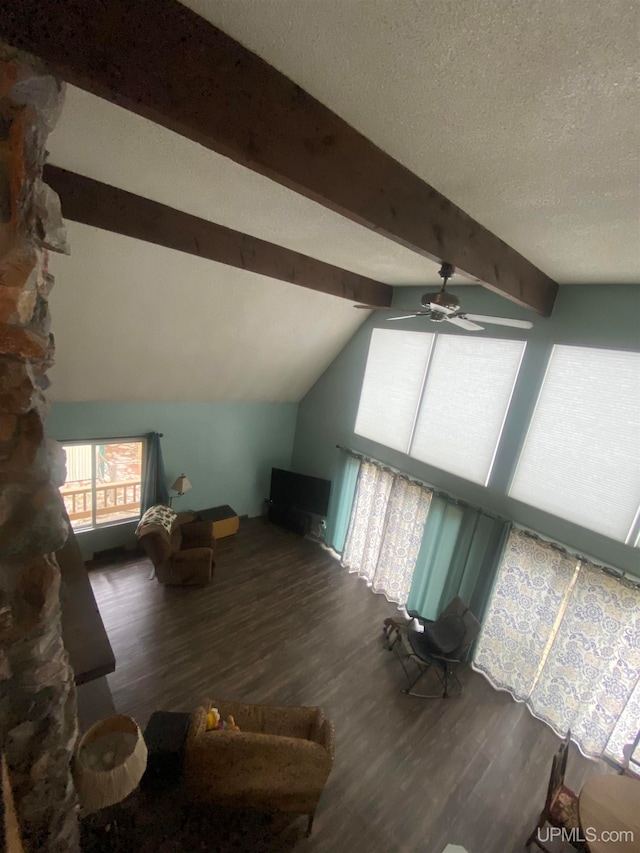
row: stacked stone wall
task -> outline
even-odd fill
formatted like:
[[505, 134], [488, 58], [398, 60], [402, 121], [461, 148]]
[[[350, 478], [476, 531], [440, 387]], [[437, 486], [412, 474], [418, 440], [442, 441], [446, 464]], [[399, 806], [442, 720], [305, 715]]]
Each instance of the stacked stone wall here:
[[6, 757], [25, 849], [63, 853], [79, 849], [76, 797], [69, 767], [77, 735], [75, 682], [61, 636], [59, 591], [61, 574], [54, 555], [69, 534], [58, 489], [64, 480], [64, 462], [59, 448], [45, 440], [47, 372], [54, 359], [54, 340], [50, 330], [48, 296], [54, 281], [48, 270], [49, 251], [67, 251], [57, 195], [42, 182], [46, 140], [61, 110], [64, 90], [58, 80], [39, 71], [32, 62], [0, 45], [0, 748]]

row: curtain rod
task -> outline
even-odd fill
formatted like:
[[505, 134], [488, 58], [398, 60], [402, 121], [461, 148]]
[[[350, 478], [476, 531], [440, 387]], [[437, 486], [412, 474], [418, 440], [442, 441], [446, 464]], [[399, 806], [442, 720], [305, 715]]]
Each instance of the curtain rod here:
[[408, 481], [426, 488], [430, 490], [436, 497], [440, 497], [457, 506], [474, 510], [490, 518], [506, 522], [510, 520], [486, 509], [482, 507], [471, 504], [461, 499], [457, 498], [442, 490], [438, 489], [432, 485], [409, 475], [401, 471], [383, 463], [376, 459], [344, 446], [336, 444], [336, 448], [354, 458], [371, 463], [386, 471], [395, 474]]
[[[99, 443], [139, 441], [154, 433], [153, 431], [140, 434], [124, 436], [118, 436], [87, 438], [88, 437], [77, 439], [54, 439], [60, 444], [76, 444]], [[164, 437], [164, 433], [156, 433], [160, 438]]]
[[640, 581], [637, 577], [631, 576], [621, 570], [595, 562], [590, 558], [585, 556], [543, 536], [520, 525], [516, 524], [514, 525], [521, 533], [530, 538], [545, 543], [554, 550], [619, 580], [632, 587], [640, 589]]
[[439, 490], [427, 483], [414, 479], [400, 471], [384, 464], [374, 458], [344, 446], [336, 444], [337, 449], [361, 461], [366, 461], [378, 466], [382, 469], [399, 475], [415, 483], [431, 490], [435, 496], [444, 498], [458, 506], [467, 507], [480, 512], [491, 518], [507, 521], [512, 524], [525, 535], [533, 539], [544, 542], [557, 551], [571, 557], [623, 582], [624, 584], [634, 588], [640, 589], [640, 579], [613, 567], [600, 564], [589, 558], [518, 524], [509, 519], [467, 502], [453, 497], [446, 492]]

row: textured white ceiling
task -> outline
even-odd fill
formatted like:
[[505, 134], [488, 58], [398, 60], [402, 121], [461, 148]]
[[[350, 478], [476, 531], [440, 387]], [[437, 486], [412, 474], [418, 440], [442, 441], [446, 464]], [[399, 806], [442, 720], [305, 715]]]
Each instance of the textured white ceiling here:
[[634, 0], [312, 0], [186, 0], [185, 4], [260, 55], [561, 283], [640, 282], [639, 218], [640, 210], [639, 112], [636, 86], [640, 5]]
[[355, 311], [347, 301], [71, 222], [67, 224], [72, 256], [52, 255], [51, 268], [57, 279], [50, 300], [56, 343], [56, 362], [49, 374], [53, 384], [49, 394], [51, 401], [212, 401], [221, 400], [298, 401], [356, 331], [367, 312]]
[[391, 284], [417, 284], [438, 282], [437, 265], [298, 194], [154, 123], [69, 85], [61, 119], [49, 139], [50, 162], [76, 172], [223, 225]]
[[[627, 0], [321, 0], [190, 0], [186, 4], [252, 49], [562, 283], [640, 282], [638, 132], [640, 128], [633, 78], [636, 69], [638, 4]], [[53, 258], [57, 282], [51, 298], [58, 353], [53, 375], [52, 400], [298, 400], [309, 388], [365, 318], [345, 301], [71, 223], [72, 258]], [[434, 264], [284, 188], [158, 126], [70, 86], [61, 122], [50, 138], [51, 162], [172, 206], [392, 284], [432, 284], [439, 280]]]

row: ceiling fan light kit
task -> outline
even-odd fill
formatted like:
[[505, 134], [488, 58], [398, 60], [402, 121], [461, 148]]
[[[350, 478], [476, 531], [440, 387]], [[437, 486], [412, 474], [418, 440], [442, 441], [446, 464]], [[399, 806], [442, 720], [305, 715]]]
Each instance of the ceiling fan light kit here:
[[409, 308], [381, 308], [377, 306], [365, 305], [355, 305], [354, 307], [363, 309], [389, 311], [405, 310], [410, 313], [388, 318], [388, 322], [424, 316], [433, 322], [448, 322], [457, 327], [469, 331], [480, 331], [485, 329], [480, 323], [500, 325], [522, 329], [530, 329], [534, 325], [528, 321], [474, 314], [462, 313], [459, 299], [446, 291], [446, 284], [454, 273], [455, 269], [452, 264], [443, 263], [439, 272], [443, 280], [441, 290], [435, 293], [424, 293], [419, 301], [423, 310], [413, 311]]

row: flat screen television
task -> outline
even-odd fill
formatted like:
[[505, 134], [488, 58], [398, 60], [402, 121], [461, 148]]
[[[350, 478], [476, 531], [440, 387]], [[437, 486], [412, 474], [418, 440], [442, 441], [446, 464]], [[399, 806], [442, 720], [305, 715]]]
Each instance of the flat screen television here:
[[271, 476], [270, 499], [271, 504], [284, 509], [290, 509], [326, 517], [328, 510], [331, 481], [280, 469], [273, 467]]

